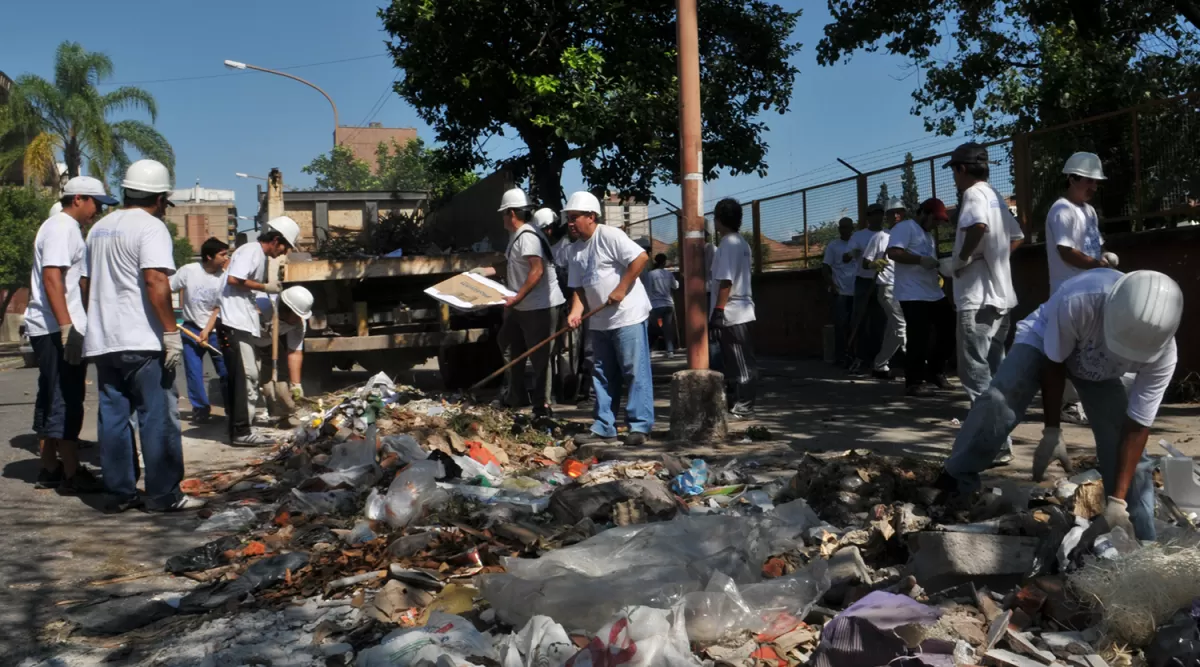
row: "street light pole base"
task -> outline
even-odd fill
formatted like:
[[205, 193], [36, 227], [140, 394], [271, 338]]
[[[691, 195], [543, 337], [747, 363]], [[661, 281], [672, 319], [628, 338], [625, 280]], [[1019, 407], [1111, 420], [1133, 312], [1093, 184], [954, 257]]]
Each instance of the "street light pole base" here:
[[670, 432], [672, 441], [697, 443], [721, 443], [727, 438], [726, 405], [723, 373], [709, 370], [683, 370], [675, 373], [672, 377], [670, 392], [671, 401]]

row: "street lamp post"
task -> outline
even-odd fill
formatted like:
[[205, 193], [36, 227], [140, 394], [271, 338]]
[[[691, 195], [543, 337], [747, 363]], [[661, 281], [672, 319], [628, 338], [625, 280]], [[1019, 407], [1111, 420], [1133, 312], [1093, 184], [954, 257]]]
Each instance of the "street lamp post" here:
[[312, 83], [299, 77], [290, 74], [237, 61], [229, 60], [225, 60], [224, 65], [229, 68], [243, 70], [249, 69], [282, 76], [302, 83], [318, 91], [325, 97], [332, 107], [334, 118], [334, 146], [337, 146], [336, 137], [336, 132], [338, 127], [340, 127], [337, 108], [333, 99], [324, 90]]

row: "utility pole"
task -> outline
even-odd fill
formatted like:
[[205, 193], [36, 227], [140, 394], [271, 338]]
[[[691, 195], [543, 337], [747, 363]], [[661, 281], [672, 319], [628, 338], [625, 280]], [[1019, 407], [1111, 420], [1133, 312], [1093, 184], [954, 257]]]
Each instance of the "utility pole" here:
[[682, 235], [680, 242], [684, 283], [685, 336], [689, 370], [705, 370], [709, 369], [706, 290], [705, 280], [708, 269], [704, 260], [703, 173], [702, 138], [697, 11], [697, 0], [677, 0], [677, 25], [680, 127], [682, 191]]

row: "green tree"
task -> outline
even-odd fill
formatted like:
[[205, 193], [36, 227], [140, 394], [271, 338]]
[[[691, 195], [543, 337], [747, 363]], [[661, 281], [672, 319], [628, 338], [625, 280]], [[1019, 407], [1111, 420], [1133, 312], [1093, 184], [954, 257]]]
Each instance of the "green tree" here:
[[909, 216], [915, 216], [920, 203], [918, 187], [913, 158], [911, 152], [905, 154], [905, 160], [901, 176], [902, 196], [901, 198]]
[[0, 302], [0, 324], [4, 319], [5, 313], [16, 291], [28, 287], [31, 275], [33, 255], [33, 243], [40, 224], [45, 220], [54, 200], [46, 193], [30, 187], [0, 187], [0, 290], [4, 290], [4, 295]]
[[[615, 0], [512, 3], [501, 0], [394, 0], [378, 13], [392, 39], [389, 49], [403, 77], [394, 88], [436, 132], [446, 163], [464, 171], [493, 166], [483, 151], [489, 137], [515, 131], [527, 152], [498, 161], [521, 179], [530, 174], [534, 197], [552, 207], [561, 201], [561, 175], [565, 163], [578, 158], [584, 178], [592, 191], [617, 190], [623, 196], [647, 197], [655, 183], [678, 180], [679, 160], [675, 4], [666, 0], [631, 3]], [[799, 14], [760, 0], [700, 0], [699, 11], [705, 178], [714, 178], [720, 170], [765, 175], [767, 148], [759, 115], [768, 110], [786, 113], [798, 70], [788, 61], [801, 47], [790, 39]]]
[[880, 185], [879, 191], [875, 202], [886, 209], [890, 198], [889, 189], [887, 183], [883, 181]]
[[44, 164], [55, 152], [61, 152], [69, 178], [81, 175], [86, 156], [88, 174], [99, 178], [118, 177], [131, 162], [129, 152], [131, 148], [145, 157], [158, 160], [174, 172], [174, 153], [169, 143], [151, 124], [131, 119], [112, 120], [116, 113], [129, 110], [144, 111], [153, 123], [157, 117], [157, 105], [152, 95], [143, 89], [124, 85], [102, 94], [96, 86], [113, 75], [113, 62], [106, 54], [86, 51], [79, 43], [66, 41], [60, 44], [56, 53], [53, 82], [31, 73], [17, 78], [10, 103], [18, 126], [36, 136], [27, 150], [26, 161]]
[[173, 257], [176, 267], [178, 268], [192, 262], [194, 258], [198, 255], [198, 251], [194, 249], [190, 240], [184, 237], [178, 236], [178, 229], [176, 224], [171, 222], [165, 222], [173, 242]]
[[315, 185], [311, 189], [317, 191], [367, 191], [379, 189], [379, 180], [372, 172], [369, 163], [355, 157], [349, 148], [339, 144], [328, 154], [321, 154], [300, 170], [304, 173], [315, 176]]
[[301, 170], [315, 177], [314, 190], [353, 191], [359, 190], [418, 191], [429, 192], [433, 209], [453, 195], [478, 181], [478, 176], [470, 171], [445, 171], [436, 151], [426, 148], [423, 140], [415, 139], [402, 146], [393, 141], [390, 145], [380, 142], [376, 150], [376, 165], [374, 171], [366, 161], [356, 158], [348, 147], [338, 145], [328, 154], [321, 154]]

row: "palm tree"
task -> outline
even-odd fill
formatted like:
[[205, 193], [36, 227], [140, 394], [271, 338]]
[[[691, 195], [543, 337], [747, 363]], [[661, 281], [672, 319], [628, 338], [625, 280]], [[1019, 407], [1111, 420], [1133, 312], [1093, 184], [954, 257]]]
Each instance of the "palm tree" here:
[[157, 116], [156, 102], [150, 93], [138, 87], [124, 86], [103, 94], [96, 86], [113, 74], [112, 60], [104, 53], [88, 52], [78, 43], [65, 41], [57, 48], [53, 83], [37, 75], [23, 75], [17, 79], [10, 106], [15, 123], [33, 138], [26, 149], [24, 157], [27, 175], [44, 172], [53, 168], [55, 154], [60, 152], [66, 165], [68, 178], [80, 175], [86, 157], [88, 173], [102, 180], [119, 174], [130, 164], [129, 149], [134, 149], [143, 156], [163, 162], [173, 173], [174, 153], [166, 139], [148, 123], [130, 119], [110, 121], [110, 115], [127, 110], [143, 110], [153, 123]]

